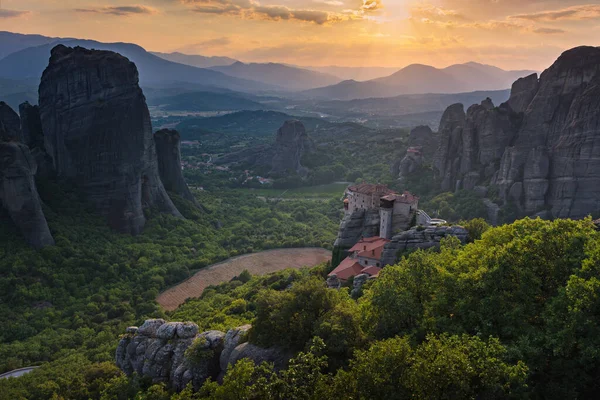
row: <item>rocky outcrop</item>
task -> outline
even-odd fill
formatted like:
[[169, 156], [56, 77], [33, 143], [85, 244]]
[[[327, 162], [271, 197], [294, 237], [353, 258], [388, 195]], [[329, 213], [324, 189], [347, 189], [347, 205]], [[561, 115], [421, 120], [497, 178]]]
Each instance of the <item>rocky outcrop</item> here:
[[4, 102], [0, 102], [0, 141], [17, 141], [25, 144], [21, 130], [20, 123], [20, 118], [10, 106]]
[[457, 105], [447, 111], [441, 125], [442, 141], [436, 160], [435, 167], [441, 179], [443, 190], [468, 189], [478, 184], [492, 184], [498, 187], [501, 200], [505, 203], [513, 202], [527, 216], [541, 212], [553, 218], [580, 218], [600, 211], [600, 48], [580, 47], [564, 52], [559, 59], [537, 79], [535, 74], [514, 83], [509, 101], [496, 109], [485, 103], [470, 110], [462, 122], [459, 117], [449, 119], [446, 115], [456, 115]]
[[359, 274], [354, 277], [353, 282], [353, 287], [351, 293], [352, 298], [357, 298], [361, 296], [363, 287], [370, 278], [371, 277], [367, 274]]
[[397, 176], [401, 180], [418, 171], [424, 164], [426, 160], [431, 160], [436, 149], [437, 141], [437, 137], [428, 126], [419, 126], [410, 131], [408, 144], [408, 148], [404, 157], [400, 160], [393, 164], [391, 170], [392, 174]]
[[11, 142], [0, 142], [0, 201], [3, 207], [9, 214], [12, 220], [22, 233], [27, 243], [37, 249], [54, 244], [54, 240], [51, 234], [41, 206], [41, 202], [34, 179], [37, 170], [37, 166], [28, 148], [24, 144], [13, 141]]
[[289, 171], [294, 171], [303, 176], [307, 175], [308, 169], [301, 165], [301, 159], [305, 153], [313, 150], [314, 146], [306, 132], [304, 125], [298, 120], [285, 121], [283, 126], [278, 130], [274, 147], [274, 155], [272, 161], [272, 174], [280, 174]]
[[468, 231], [464, 228], [460, 226], [439, 226], [437, 227], [426, 227], [428, 228], [417, 227], [399, 234], [393, 237], [390, 243], [386, 245], [382, 255], [382, 265], [393, 265], [397, 260], [399, 253], [412, 249], [427, 249], [440, 246], [442, 239], [449, 237], [457, 237], [462, 243], [466, 243], [468, 236]]
[[357, 243], [361, 237], [371, 237], [379, 235], [380, 223], [380, 215], [379, 210], [369, 210], [359, 209], [352, 213], [345, 216], [340, 225], [337, 238], [334, 245], [335, 247], [343, 249], [349, 249]]
[[465, 114], [462, 110], [462, 105], [451, 106], [445, 113], [440, 125], [441, 143], [436, 154], [434, 165], [438, 172], [442, 181], [442, 190], [466, 189], [471, 190], [483, 181], [490, 181], [496, 172], [505, 148], [511, 144], [515, 134], [515, 128], [518, 118], [506, 103], [496, 109], [489, 97], [479, 105], [472, 105]]
[[508, 105], [515, 113], [522, 113], [526, 111], [529, 105], [535, 96], [539, 88], [538, 74], [533, 74], [518, 80], [512, 86], [510, 99], [508, 101]]
[[46, 178], [54, 176], [54, 171], [52, 159], [45, 150], [44, 137], [38, 106], [34, 106], [26, 102], [20, 105], [19, 110], [23, 139], [29, 148], [38, 168], [36, 176]]
[[158, 166], [149, 113], [144, 96], [138, 82], [138, 72], [136, 66], [126, 58], [113, 52], [88, 50], [78, 47], [72, 48], [59, 45], [52, 50], [49, 64], [43, 74], [39, 91], [40, 115], [44, 132], [46, 150], [52, 158], [58, 178], [71, 181], [108, 221], [109, 225], [120, 232], [138, 234], [145, 225], [144, 208], [156, 207], [163, 212], [181, 216], [169, 198], [159, 177]]
[[289, 356], [276, 348], [266, 349], [245, 342], [246, 334], [252, 326], [248, 325], [233, 329], [225, 333], [218, 331], [211, 331], [200, 333], [197, 325], [192, 323], [166, 322], [162, 319], [146, 320], [142, 326], [127, 328], [118, 345], [116, 352], [116, 365], [128, 375], [135, 373], [150, 379], [155, 383], [165, 383], [179, 392], [191, 383], [195, 390], [199, 389], [208, 378], [215, 379], [223, 376], [227, 368], [243, 358], [249, 358], [259, 365], [262, 361], [273, 363], [278, 371], [286, 366]]
[[184, 198], [192, 202], [200, 208], [200, 205], [189, 189], [182, 174], [180, 144], [180, 135], [176, 130], [164, 129], [154, 133], [154, 139], [156, 148], [158, 164], [158, 168], [161, 180], [166, 190], [175, 193]]

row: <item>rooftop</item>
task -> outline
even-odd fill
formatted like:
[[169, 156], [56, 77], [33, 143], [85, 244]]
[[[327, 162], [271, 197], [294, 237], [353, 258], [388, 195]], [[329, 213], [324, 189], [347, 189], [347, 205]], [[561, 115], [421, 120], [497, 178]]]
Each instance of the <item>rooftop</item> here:
[[337, 275], [338, 278], [342, 280], [346, 280], [354, 276], [358, 275], [362, 273], [362, 266], [355, 260], [348, 257], [341, 262], [329, 275]]
[[419, 199], [418, 197], [414, 195], [407, 191], [406, 191], [402, 194], [397, 194], [395, 193], [389, 194], [381, 198], [384, 200], [392, 202], [396, 202], [408, 204], [412, 204], [416, 203]]
[[362, 184], [351, 186], [347, 189], [352, 192], [357, 193], [368, 195], [378, 194], [382, 196], [395, 193], [394, 191], [388, 188], [387, 185], [379, 184], [374, 184], [362, 183]]
[[362, 239], [349, 250], [350, 253], [358, 251], [358, 252], [372, 252], [373, 250], [382, 249], [386, 244], [390, 242], [390, 240], [375, 236], [377, 237], [365, 238]]

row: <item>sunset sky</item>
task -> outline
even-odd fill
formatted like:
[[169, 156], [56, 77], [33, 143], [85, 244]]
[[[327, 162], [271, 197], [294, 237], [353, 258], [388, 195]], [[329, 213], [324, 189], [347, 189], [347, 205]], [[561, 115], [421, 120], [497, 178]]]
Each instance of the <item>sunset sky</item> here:
[[283, 62], [304, 65], [379, 66], [402, 67], [412, 63], [424, 63], [440, 67], [459, 62], [478, 61], [509, 69], [545, 69], [563, 50], [580, 45], [600, 45], [600, 4], [580, 0], [256, 0], [3, 0], [0, 15], [0, 30], [24, 33], [37, 33], [50, 36], [86, 38], [107, 42], [120, 41], [137, 43], [149, 50], [166, 52], [175, 51], [193, 54], [230, 56], [247, 62]]

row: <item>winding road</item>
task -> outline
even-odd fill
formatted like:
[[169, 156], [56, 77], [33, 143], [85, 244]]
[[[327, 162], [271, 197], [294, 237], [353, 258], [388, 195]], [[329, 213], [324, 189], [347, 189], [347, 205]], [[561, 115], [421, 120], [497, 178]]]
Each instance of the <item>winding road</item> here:
[[39, 367], [36, 366], [34, 367], [30, 367], [22, 368], [11, 371], [5, 373], [0, 375], [0, 379], [9, 378], [16, 378], [24, 375], [31, 372], [35, 369]]

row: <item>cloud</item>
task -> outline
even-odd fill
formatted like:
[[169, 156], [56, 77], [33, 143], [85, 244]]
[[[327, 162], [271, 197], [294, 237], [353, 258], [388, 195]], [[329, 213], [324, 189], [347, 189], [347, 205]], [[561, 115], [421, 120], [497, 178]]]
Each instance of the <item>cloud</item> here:
[[[306, 9], [297, 9], [282, 5], [263, 5], [257, 0], [181, 0], [182, 3], [192, 5], [191, 11], [198, 13], [219, 15], [236, 16], [245, 19], [260, 19], [273, 21], [292, 20], [312, 23], [320, 25], [364, 18], [366, 14], [374, 12], [382, 8], [382, 0], [362, 0], [357, 9], [350, 9], [340, 13], [322, 10]], [[327, 0], [323, 1], [315, 1], [315, 3], [321, 3], [330, 6], [344, 5], [344, 2], [333, 0]]]
[[515, 15], [510, 17], [512, 19], [520, 19], [534, 21], [550, 21], [573, 20], [583, 20], [596, 19], [600, 18], [600, 5], [579, 5], [556, 10], [552, 10], [526, 14]]
[[141, 5], [135, 5], [133, 6], [109, 6], [93, 8], [81, 8], [75, 9], [76, 12], [85, 13], [92, 13], [112, 15], [118, 16], [141, 15], [151, 15], [156, 13], [156, 10], [150, 7], [145, 6]]
[[548, 28], [536, 28], [538, 29], [534, 29], [533, 32], [539, 34], [561, 34], [566, 33], [566, 31], [562, 29]]
[[30, 13], [28, 12], [30, 11], [21, 11], [5, 9], [0, 9], [0, 19], [9, 18], [15, 18], [23, 16]]
[[366, 13], [374, 12], [383, 8], [383, 4], [382, 0], [362, 0], [362, 6], [360, 7], [360, 11]]
[[446, 9], [438, 7], [431, 5], [419, 5], [411, 8], [410, 13], [413, 18], [419, 18], [423, 19], [439, 21], [460, 20], [466, 20], [467, 18], [458, 12], [454, 10]]

